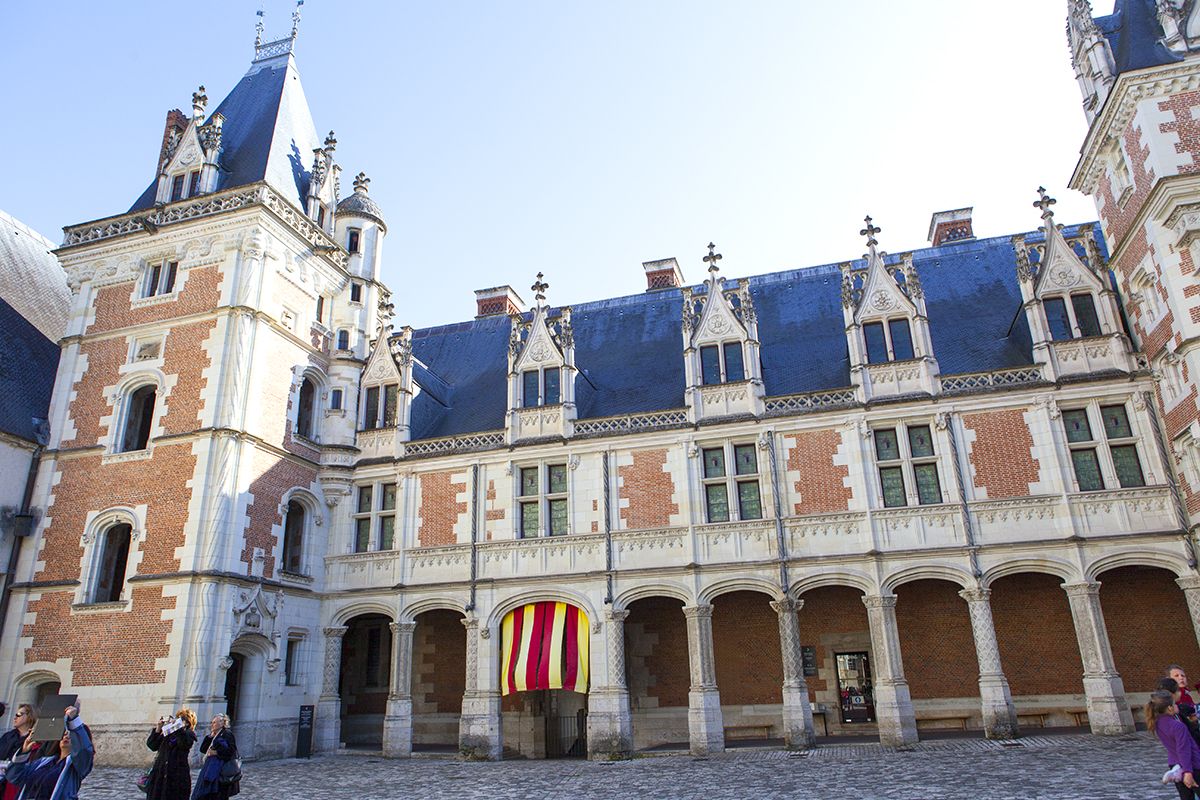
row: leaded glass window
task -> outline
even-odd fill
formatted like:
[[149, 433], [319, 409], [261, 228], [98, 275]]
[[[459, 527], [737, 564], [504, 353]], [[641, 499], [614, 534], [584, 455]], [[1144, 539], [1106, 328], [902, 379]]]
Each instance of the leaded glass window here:
[[[731, 497], [736, 499], [736, 520], [762, 519], [763, 514], [756, 445], [747, 443], [707, 448], [702, 449], [703, 472], [706, 518], [708, 522], [725, 522], [733, 519], [734, 510], [731, 506]], [[733, 466], [732, 475], [726, 466], [731, 462]]]

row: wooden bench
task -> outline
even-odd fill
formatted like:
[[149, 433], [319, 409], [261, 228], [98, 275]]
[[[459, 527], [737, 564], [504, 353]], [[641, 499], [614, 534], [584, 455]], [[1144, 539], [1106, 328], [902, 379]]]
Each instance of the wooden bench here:
[[[1050, 712], [1017, 711], [1018, 727], [1033, 727], [1046, 728], [1046, 720]], [[1036, 719], [1036, 726], [1032, 723]]]
[[1080, 709], [1066, 709], [1066, 713], [1071, 715], [1073, 717], [1076, 727], [1084, 727], [1089, 725], [1088, 711], [1085, 707]]
[[729, 726], [724, 728], [724, 735], [727, 740], [741, 740], [764, 739], [769, 739], [772, 727], [769, 723], [761, 725], [747, 725]]
[[814, 719], [814, 724], [817, 717], [821, 718], [823, 729], [823, 736], [829, 736], [828, 725], [828, 721], [827, 717], [829, 712], [826, 708], [822, 707], [812, 708], [812, 715]]
[[922, 722], [933, 722], [950, 721], [957, 722], [957, 728], [961, 730], [967, 730], [967, 724], [971, 716], [969, 713], [965, 714], [951, 713], [943, 713], [921, 714], [916, 717], [916, 722], [919, 729]]

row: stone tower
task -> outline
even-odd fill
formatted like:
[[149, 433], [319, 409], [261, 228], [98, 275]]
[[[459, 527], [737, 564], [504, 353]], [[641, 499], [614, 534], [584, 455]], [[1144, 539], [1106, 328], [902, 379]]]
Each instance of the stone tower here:
[[44, 511], [36, 532], [23, 548], [6, 627], [24, 634], [6, 638], [0, 659], [7, 700], [33, 700], [58, 688], [87, 697], [85, 714], [108, 761], [144, 762], [139, 736], [157, 716], [190, 705], [203, 721], [219, 711], [234, 716], [243, 755], [279, 756], [293, 748], [296, 705], [316, 703], [323, 686], [324, 637], [319, 627], [319, 600], [333, 508], [349, 490], [359, 377], [371, 339], [380, 333], [379, 303], [388, 294], [378, 279], [385, 225], [378, 206], [367, 198], [365, 175], [341, 204], [335, 137], [316, 133], [293, 56], [298, 13], [289, 37], [257, 45], [249, 71], [211, 114], [204, 86], [192, 95], [191, 114], [169, 111], [153, 179], [127, 213], [67, 228], [59, 255], [74, 295], [51, 408], [51, 438], [38, 475], [34, 506]]

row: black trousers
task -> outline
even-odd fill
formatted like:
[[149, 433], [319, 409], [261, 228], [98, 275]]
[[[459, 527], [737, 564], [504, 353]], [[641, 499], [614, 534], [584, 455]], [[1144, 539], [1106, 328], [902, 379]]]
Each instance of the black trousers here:
[[1200, 800], [1200, 789], [1194, 790], [1188, 787], [1181, 781], [1175, 784], [1178, 793], [1181, 800]]

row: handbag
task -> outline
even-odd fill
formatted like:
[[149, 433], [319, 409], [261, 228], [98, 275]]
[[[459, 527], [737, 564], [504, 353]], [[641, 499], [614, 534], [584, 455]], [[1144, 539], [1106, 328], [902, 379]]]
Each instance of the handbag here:
[[149, 767], [144, 770], [143, 774], [137, 777], [135, 783], [138, 789], [144, 793], [148, 792], [148, 788], [153, 770], [153, 767]]
[[240, 757], [234, 755], [233, 757], [223, 762], [221, 768], [218, 778], [218, 783], [223, 786], [228, 786], [240, 780], [242, 776], [242, 765]]

